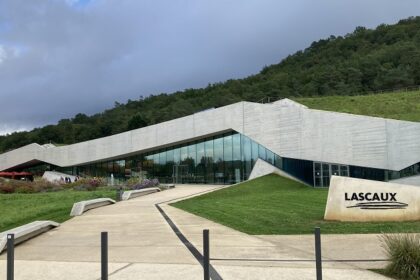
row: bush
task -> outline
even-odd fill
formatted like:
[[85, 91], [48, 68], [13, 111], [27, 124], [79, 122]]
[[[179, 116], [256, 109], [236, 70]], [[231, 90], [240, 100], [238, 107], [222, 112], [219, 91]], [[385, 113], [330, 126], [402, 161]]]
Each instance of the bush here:
[[0, 193], [7, 194], [13, 193], [15, 192], [15, 188], [9, 185], [1, 184], [0, 185]]
[[160, 184], [158, 180], [159, 179], [148, 180], [150, 179], [144, 179], [142, 182], [131, 187], [131, 188], [135, 190], [140, 189], [155, 187], [159, 185]]
[[406, 280], [420, 280], [420, 234], [395, 234], [393, 235], [383, 235], [381, 239], [383, 248], [384, 248], [390, 260], [390, 264], [386, 267], [385, 272], [387, 275]]
[[27, 185], [22, 185], [15, 188], [15, 192], [18, 193], [35, 193], [36, 191], [33, 185], [29, 185], [29, 184]]
[[139, 184], [143, 181], [143, 179], [139, 177], [132, 177], [126, 181], [125, 184], [129, 189], [130, 187], [130, 189]]
[[75, 182], [74, 182], [70, 184], [63, 185], [64, 187], [69, 188], [73, 188], [74, 190], [81, 191], [91, 191], [95, 190], [99, 187], [101, 186], [105, 186], [104, 180], [102, 178], [98, 178], [94, 177], [96, 178], [81, 178]]

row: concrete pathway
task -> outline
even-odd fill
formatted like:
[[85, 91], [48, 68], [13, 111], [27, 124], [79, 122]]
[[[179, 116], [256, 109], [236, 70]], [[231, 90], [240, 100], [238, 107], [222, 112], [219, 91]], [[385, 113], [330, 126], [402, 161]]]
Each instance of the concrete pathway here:
[[[110, 279], [168, 279], [167, 275], [177, 275], [178, 279], [199, 279], [202, 273], [201, 266], [181, 242], [156, 208], [155, 204], [176, 198], [188, 196], [211, 190], [215, 188], [214, 186], [200, 186], [192, 187], [182, 186], [174, 189], [152, 194], [112, 205], [91, 210], [82, 215], [71, 219], [63, 223], [57, 228], [17, 246], [15, 250], [15, 262], [16, 280], [30, 279], [34, 280], [41, 279], [98, 279], [100, 275], [100, 232], [108, 230], [109, 238], [109, 267]], [[0, 254], [0, 279], [5, 279], [5, 262], [6, 254]], [[141, 270], [142, 274], [132, 272]]]
[[[165, 205], [162, 207], [192, 244], [202, 251], [202, 228], [210, 229], [210, 248], [212, 263], [218, 272], [226, 279], [315, 279], [315, 262], [303, 260], [314, 260], [314, 237], [310, 235], [293, 235], [251, 236], [175, 208], [169, 205]], [[323, 263], [323, 273], [324, 279], [389, 279], [367, 270], [373, 268], [381, 268], [385, 266], [386, 262], [374, 262], [368, 261], [386, 258], [376, 235], [322, 235], [323, 259], [327, 262]], [[333, 260], [368, 260], [361, 262], [330, 262]]]
[[[313, 262], [299, 262], [295, 260], [313, 259], [313, 238], [309, 236], [250, 236], [180, 210], [166, 204], [164, 202], [213, 190], [219, 187], [211, 186], [177, 186], [176, 188], [89, 211], [64, 223], [60, 227], [26, 242], [16, 247], [15, 256], [16, 280], [61, 279], [100, 279], [100, 231], [109, 231], [109, 279], [202, 279], [202, 269], [198, 262], [176, 235], [154, 205], [160, 202], [162, 208], [188, 239], [201, 252], [202, 250], [202, 230], [207, 227], [211, 232], [211, 258], [222, 259], [211, 261], [215, 268], [224, 279], [315, 279], [315, 271]], [[360, 236], [354, 239], [341, 235], [331, 239], [331, 249], [327, 249], [329, 237], [323, 236], [326, 258], [340, 256], [340, 250], [348, 258], [364, 253], [363, 258], [378, 258], [376, 238]], [[386, 278], [360, 268], [365, 266], [345, 263], [325, 263], [324, 279], [386, 279]], [[5, 279], [6, 255], [2, 254], [0, 258], [0, 279]], [[290, 260], [289, 262], [269, 261], [254, 261], [267, 258], [278, 260]], [[361, 251], [354, 246], [356, 241], [363, 244], [365, 249]], [[233, 261], [225, 259], [238, 259]]]

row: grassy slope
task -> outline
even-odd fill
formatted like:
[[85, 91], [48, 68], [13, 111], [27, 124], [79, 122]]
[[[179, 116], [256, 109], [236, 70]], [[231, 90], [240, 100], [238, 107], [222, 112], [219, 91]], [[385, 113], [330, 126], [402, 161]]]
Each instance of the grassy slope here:
[[420, 91], [412, 91], [410, 92], [404, 92], [366, 95], [356, 96], [333, 96], [309, 98], [294, 98], [294, 100], [307, 106], [310, 108], [324, 110], [372, 116], [395, 119], [420, 122]]
[[367, 223], [343, 222], [327, 222], [323, 220], [328, 191], [327, 189], [314, 189], [276, 175], [268, 175], [235, 186], [172, 204], [173, 206], [233, 228], [251, 234], [307, 234], [312, 233], [315, 226], [320, 226], [323, 233], [369, 233], [392, 232], [420, 232], [420, 222], [389, 222]]
[[115, 191], [104, 190], [90, 191], [70, 191], [49, 192], [47, 193], [23, 194], [0, 194], [0, 232], [12, 228], [37, 220], [52, 220], [58, 222], [62, 222], [70, 218], [69, 214], [72, 207], [73, 203], [83, 200], [105, 197], [115, 198]]

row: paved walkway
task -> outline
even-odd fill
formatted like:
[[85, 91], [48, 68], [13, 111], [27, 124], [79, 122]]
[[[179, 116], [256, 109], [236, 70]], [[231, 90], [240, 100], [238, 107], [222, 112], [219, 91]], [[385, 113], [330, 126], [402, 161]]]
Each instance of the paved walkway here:
[[[205, 227], [211, 230], [211, 258], [239, 260], [218, 260], [212, 261], [215, 268], [224, 279], [315, 279], [314, 263], [292, 261], [300, 259], [313, 259], [312, 237], [308, 236], [250, 236], [204, 219], [184, 212], [163, 203], [178, 198], [199, 194], [217, 188], [213, 186], [177, 186], [177, 188], [92, 210], [80, 216], [63, 223], [60, 227], [26, 242], [16, 247], [15, 280], [60, 279], [98, 279], [100, 275], [100, 231], [109, 231], [109, 267], [110, 279], [202, 279], [202, 269], [198, 262], [176, 235], [154, 205], [160, 202], [162, 208], [192, 244], [201, 252], [202, 231]], [[325, 263], [324, 279], [386, 279], [386, 278], [359, 268], [364, 266], [344, 263]], [[346, 256], [352, 257], [351, 250], [360, 255], [351, 238], [346, 238], [348, 246], [342, 245], [338, 251], [325, 249], [327, 258], [339, 255], [340, 250], [346, 249]], [[366, 248], [364, 258], [377, 258], [376, 251], [377, 242], [375, 238], [369, 237], [367, 242], [363, 243]], [[5, 253], [0, 258], [0, 279], [5, 279]], [[242, 260], [245, 259], [288, 259], [290, 262]], [[360, 236], [357, 242], [364, 241], [364, 237]]]

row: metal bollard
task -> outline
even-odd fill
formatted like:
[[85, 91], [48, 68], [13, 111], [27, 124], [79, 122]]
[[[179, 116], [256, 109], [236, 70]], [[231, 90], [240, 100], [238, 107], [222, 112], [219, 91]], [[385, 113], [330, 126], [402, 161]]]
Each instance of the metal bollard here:
[[108, 233], [106, 232], [101, 232], [101, 280], [108, 280]]
[[8, 234], [7, 237], [7, 280], [13, 280], [14, 278], [14, 234]]
[[321, 232], [319, 227], [316, 227], [315, 230], [315, 248], [316, 266], [316, 279], [318, 280], [322, 280], [322, 266], [321, 247]]
[[117, 202], [122, 200], [122, 187], [120, 187], [116, 189], [116, 200]]
[[207, 229], [203, 230], [203, 264], [204, 276], [204, 280], [210, 280], [210, 257], [209, 238], [209, 231], [210, 230]]

